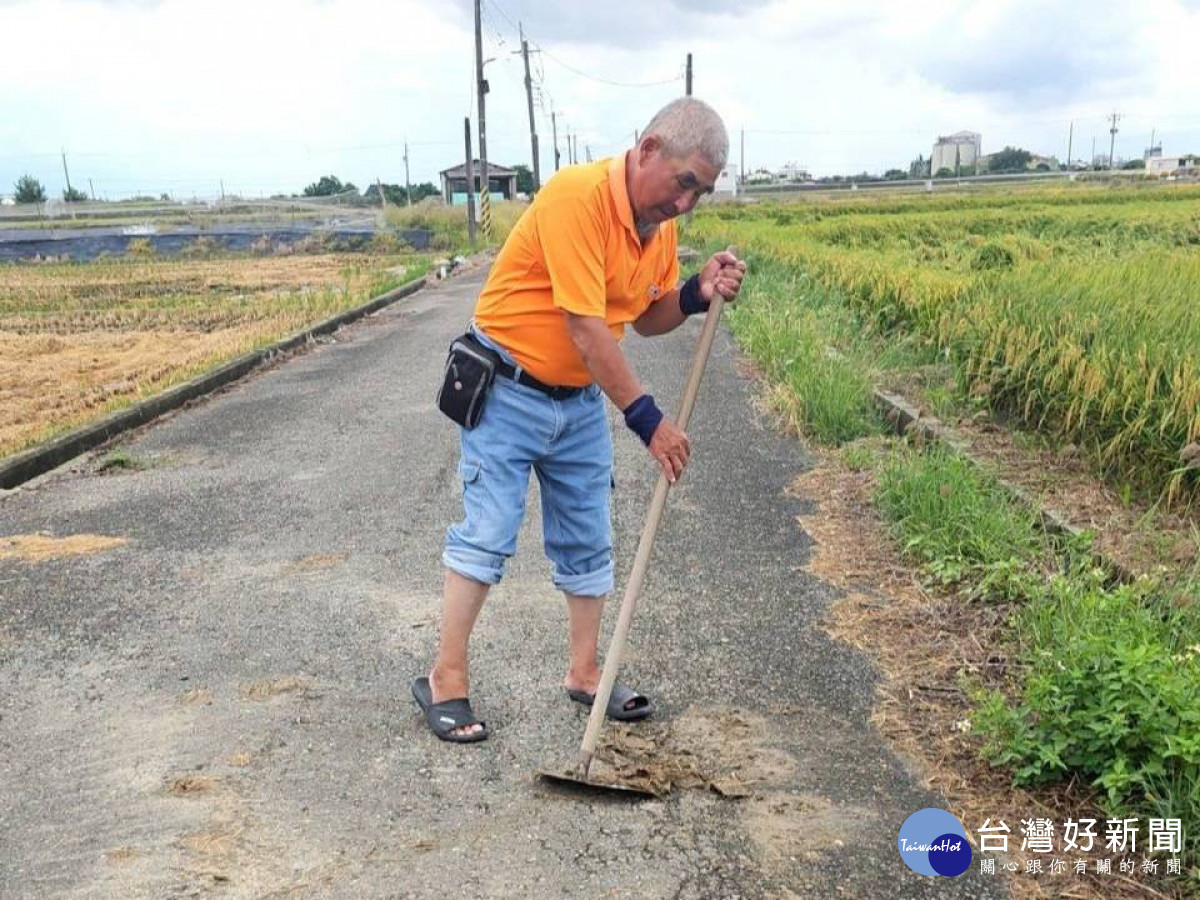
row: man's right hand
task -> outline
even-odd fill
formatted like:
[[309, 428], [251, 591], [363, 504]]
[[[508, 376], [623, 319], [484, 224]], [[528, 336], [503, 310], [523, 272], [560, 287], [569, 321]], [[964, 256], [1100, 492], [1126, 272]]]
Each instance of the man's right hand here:
[[664, 417], [659, 424], [652, 437], [648, 448], [650, 453], [658, 462], [669, 483], [674, 484], [681, 475], [688, 462], [690, 455], [690, 443], [686, 434], [678, 428], [671, 419]]

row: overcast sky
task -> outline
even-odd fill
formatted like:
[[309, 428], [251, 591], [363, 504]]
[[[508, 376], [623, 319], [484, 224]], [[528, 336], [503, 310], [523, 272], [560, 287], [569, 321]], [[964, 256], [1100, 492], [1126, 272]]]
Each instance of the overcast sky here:
[[[1011, 144], [1065, 160], [1072, 120], [1076, 159], [1109, 150], [1108, 112], [1121, 112], [1116, 155], [1139, 158], [1156, 131], [1167, 154], [1200, 151], [1200, 0], [1154, 0], [1150, 3], [1054, 0], [768, 2], [764, 0], [613, 0], [588, 4], [484, 0], [484, 38], [489, 158], [500, 164], [530, 163], [530, 149], [518, 21], [531, 43], [543, 177], [553, 169], [550, 105], [558, 114], [559, 143], [566, 163], [565, 133], [576, 133], [579, 158], [610, 155], [624, 149], [660, 105], [684, 93], [685, 54], [694, 54], [694, 93], [717, 107], [729, 127], [733, 167], [743, 164], [739, 139], [745, 130], [745, 170], [797, 162], [817, 176], [903, 168], [919, 154], [929, 155], [936, 136], [966, 129], [981, 132], [985, 154]], [[473, 5], [467, 0], [0, 0], [0, 194], [27, 172], [58, 196], [64, 184], [60, 150], [66, 150], [73, 185], [113, 199], [136, 192], [207, 196], [225, 190], [249, 195], [296, 192], [325, 173], [365, 186], [375, 179], [404, 183], [403, 142], [408, 141], [411, 180], [438, 182], [438, 171], [463, 161], [463, 117], [475, 119]]]

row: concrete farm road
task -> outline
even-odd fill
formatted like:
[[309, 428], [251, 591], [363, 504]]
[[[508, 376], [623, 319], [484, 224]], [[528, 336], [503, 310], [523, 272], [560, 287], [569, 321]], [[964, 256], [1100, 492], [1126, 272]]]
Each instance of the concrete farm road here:
[[[6, 898], [521, 897], [533, 898], [990, 897], [1000, 886], [973, 874], [937, 881], [910, 872], [897, 856], [897, 831], [907, 815], [938, 802], [868, 724], [876, 673], [861, 653], [828, 637], [817, 624], [834, 591], [803, 570], [811, 547], [784, 487], [809, 464], [802, 447], [757, 418], [728, 333], [719, 335], [692, 421], [693, 463], [669, 499], [621, 678], [652, 695], [658, 714], [632, 732], [750, 790], [742, 799], [691, 787], [645, 801], [570, 792], [540, 782], [537, 767], [575, 758], [586, 716], [560, 689], [565, 663], [565, 610], [541, 550], [538, 504], [533, 497], [517, 557], [483, 612], [473, 647], [473, 702], [495, 731], [489, 742], [468, 747], [441, 744], [425, 729], [407, 685], [430, 665], [436, 634], [443, 529], [458, 515], [457, 432], [432, 404], [447, 344], [466, 324], [483, 275], [478, 268], [418, 294], [339, 332], [328, 342], [153, 425], [122, 443], [140, 467], [102, 474], [94, 461], [78, 461], [0, 499], [0, 535], [88, 535], [121, 541], [49, 559], [0, 558], [0, 895]], [[606, 611], [606, 641], [651, 494], [656, 468], [635, 438], [615, 424], [618, 596]], [[677, 404], [701, 324], [693, 321], [666, 339], [626, 341], [633, 365], [666, 410]]]

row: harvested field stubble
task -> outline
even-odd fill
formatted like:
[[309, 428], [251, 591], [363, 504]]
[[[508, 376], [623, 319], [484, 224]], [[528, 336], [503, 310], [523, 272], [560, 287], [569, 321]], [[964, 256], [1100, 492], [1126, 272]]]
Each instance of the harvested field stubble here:
[[175, 260], [103, 260], [88, 264], [6, 265], [0, 278], [0, 455], [7, 454], [139, 399], [355, 305], [424, 273], [428, 260], [410, 255], [323, 254], [312, 256]]

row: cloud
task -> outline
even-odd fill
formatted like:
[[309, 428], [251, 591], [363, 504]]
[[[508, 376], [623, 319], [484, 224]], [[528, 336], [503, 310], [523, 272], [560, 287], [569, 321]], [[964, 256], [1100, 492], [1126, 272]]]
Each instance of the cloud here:
[[1092, 8], [1061, 0], [1051, 3], [1023, 0], [1004, 4], [993, 0], [959, 7], [937, 21], [918, 48], [916, 70], [925, 80], [954, 94], [987, 95], [1006, 108], [1041, 109], [1066, 106], [1088, 96], [1103, 95], [1118, 87], [1127, 92], [1147, 85], [1154, 69], [1152, 53], [1138, 40], [1149, 14], [1133, 5], [1112, 5], [1099, 14]]
[[[1183, 86], [1200, 83], [1200, 56], [1193, 47], [1200, 28], [1200, 0], [1162, 0], [1139, 8], [1059, 0], [907, 0], [903, 3], [850, 0], [821, 5], [784, 0], [723, 5], [715, 0], [668, 0], [563, 6], [519, 0], [484, 0], [489, 157], [505, 165], [529, 160], [530, 146], [517, 21], [544, 51], [531, 60], [542, 103], [537, 112], [542, 174], [553, 172], [551, 102], [564, 158], [567, 134], [576, 136], [580, 160], [620, 152], [663, 104], [682, 93], [684, 57], [694, 55], [696, 93], [724, 115], [737, 162], [744, 127], [749, 167], [796, 161], [819, 175], [903, 167], [941, 134], [967, 128], [984, 133], [985, 149], [1012, 144], [1065, 155], [1069, 121], [1075, 121], [1075, 155], [1096, 136], [1107, 147], [1107, 112], [1124, 114], [1116, 152], [1138, 154], [1156, 127], [1168, 152], [1200, 151], [1200, 107]], [[99, 192], [159, 191], [212, 193], [220, 180], [247, 193], [298, 190], [324, 173], [361, 183], [404, 180], [403, 142], [408, 141], [412, 179], [430, 180], [463, 157], [463, 117], [474, 114], [474, 9], [465, 0], [0, 0], [0, 33], [46, 35], [42, 41], [9, 41], [0, 54], [0, 83], [8, 88], [0, 129], [0, 193], [28, 170], [55, 192], [65, 146], [73, 179], [92, 177]], [[618, 85], [664, 81], [645, 88]]]
[[[680, 40], [721, 33], [718, 29], [768, 6], [771, 0], [741, 0], [736, 5], [720, 0], [664, 0], [655, 3], [642, 0], [610, 0], [604, 3], [576, 3], [554, 4], [521, 0], [483, 0], [482, 13], [485, 34], [500, 34], [517, 45], [518, 22], [522, 24], [530, 42], [541, 45], [565, 44], [602, 45], [613, 48], [673, 48], [681, 58], [689, 50]], [[472, 0], [456, 0], [449, 5], [459, 23], [473, 30], [474, 14]]]

